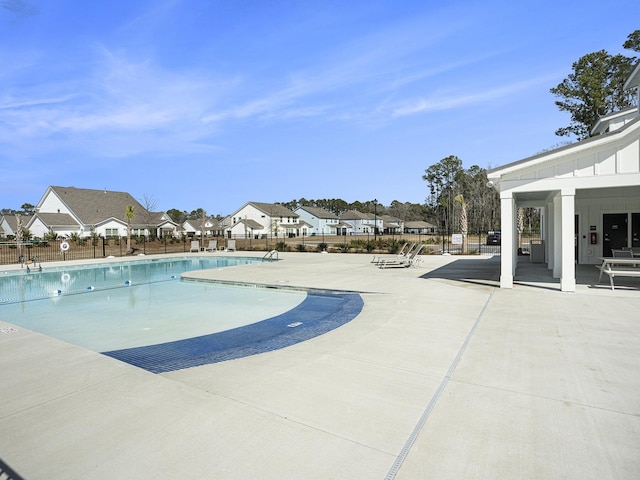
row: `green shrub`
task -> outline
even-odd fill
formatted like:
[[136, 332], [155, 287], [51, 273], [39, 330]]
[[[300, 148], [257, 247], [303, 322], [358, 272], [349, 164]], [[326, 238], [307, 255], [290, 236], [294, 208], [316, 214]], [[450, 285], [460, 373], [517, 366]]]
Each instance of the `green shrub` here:
[[86, 242], [84, 238], [80, 237], [78, 233], [75, 232], [70, 235], [70, 240], [76, 244], [76, 245], [81, 246], [85, 245]]

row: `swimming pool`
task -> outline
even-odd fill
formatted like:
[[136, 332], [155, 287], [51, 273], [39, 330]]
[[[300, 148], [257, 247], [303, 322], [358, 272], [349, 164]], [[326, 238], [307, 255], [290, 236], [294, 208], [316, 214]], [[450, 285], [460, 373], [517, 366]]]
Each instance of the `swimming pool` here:
[[359, 313], [363, 305], [359, 295], [345, 292], [303, 291], [222, 285], [209, 282], [180, 280], [180, 274], [189, 271], [260, 262], [262, 259], [233, 257], [191, 258], [159, 259], [77, 267], [25, 271], [0, 275], [0, 320], [38, 332], [124, 361], [156, 373], [227, 360], [284, 347], [320, 335], [349, 321]]
[[262, 262], [261, 258], [243, 257], [185, 257], [148, 259], [104, 264], [93, 264], [47, 268], [41, 270], [34, 266], [16, 271], [7, 271], [0, 275], [0, 304], [23, 302], [49, 297], [54, 297], [122, 287], [128, 287], [138, 284], [144, 284], [175, 280], [179, 279], [181, 273], [190, 271], [225, 267]]

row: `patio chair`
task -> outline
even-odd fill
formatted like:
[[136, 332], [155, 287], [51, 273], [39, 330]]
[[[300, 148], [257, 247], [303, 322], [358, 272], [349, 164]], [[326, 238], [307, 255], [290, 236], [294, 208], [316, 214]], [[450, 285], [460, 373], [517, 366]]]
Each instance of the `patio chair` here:
[[234, 240], [228, 240], [226, 250], [229, 251], [236, 251], [236, 241]]
[[390, 268], [401, 267], [406, 268], [411, 266], [416, 265], [419, 260], [419, 255], [421, 251], [425, 246], [424, 244], [420, 244], [408, 255], [406, 257], [394, 260], [392, 259], [382, 259], [378, 264], [378, 268]]
[[207, 251], [212, 252], [217, 250], [217, 240], [211, 240], [210, 239], [209, 244], [205, 249], [205, 251]]
[[409, 256], [418, 245], [414, 243], [409, 245], [405, 244], [397, 254], [393, 255], [390, 254], [374, 256], [372, 263], [378, 265], [382, 262], [388, 262], [399, 261], [408, 258]]
[[[374, 255], [374, 256], [371, 263], [377, 263], [383, 258], [394, 258], [400, 256], [404, 256], [416, 245], [412, 243], [410, 247], [408, 243], [404, 243], [404, 244], [398, 252], [394, 255], [384, 254], [386, 255]], [[407, 249], [408, 245], [409, 247], [407, 251]]]
[[200, 248], [199, 241], [195, 240], [197, 241], [191, 241], [191, 242], [190, 252], [197, 251], [195, 252], [200, 252]]
[[[612, 249], [612, 257], [617, 258], [634, 258], [633, 251], [629, 249]], [[633, 266], [634, 268], [638, 266], [638, 264], [634, 264]], [[640, 260], [639, 263], [640, 265]]]

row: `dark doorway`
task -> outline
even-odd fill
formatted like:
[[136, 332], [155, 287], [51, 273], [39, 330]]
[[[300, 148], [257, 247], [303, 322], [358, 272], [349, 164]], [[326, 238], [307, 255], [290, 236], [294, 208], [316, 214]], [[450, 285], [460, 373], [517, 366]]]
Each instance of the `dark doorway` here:
[[574, 219], [574, 263], [578, 265], [579, 253], [579, 216], [575, 214]]
[[632, 240], [631, 247], [638, 249], [640, 249], [640, 213], [633, 213], [632, 216], [632, 232], [631, 230]]
[[628, 231], [627, 227], [628, 217], [626, 213], [620, 214], [603, 214], [603, 257], [612, 257], [612, 249], [620, 249], [627, 246], [628, 235]]

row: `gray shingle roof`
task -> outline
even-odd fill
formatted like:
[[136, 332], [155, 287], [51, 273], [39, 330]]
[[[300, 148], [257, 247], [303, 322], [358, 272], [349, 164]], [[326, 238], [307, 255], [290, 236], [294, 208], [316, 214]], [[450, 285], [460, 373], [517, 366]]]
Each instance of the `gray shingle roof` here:
[[39, 213], [37, 216], [41, 219], [44, 224], [50, 227], [59, 226], [78, 226], [78, 224], [71, 215], [64, 213]]
[[147, 212], [145, 208], [127, 192], [118, 192], [103, 190], [84, 189], [72, 187], [66, 187], [52, 186], [51, 188], [66, 205], [79, 219], [85, 225], [90, 225], [99, 223], [108, 218], [114, 218], [126, 222], [125, 208], [129, 205], [133, 206], [135, 214], [134, 220], [137, 224]]
[[343, 213], [340, 217], [340, 219], [347, 220], [363, 220], [372, 219], [374, 218], [374, 214], [367, 214], [357, 211], [353, 210], [349, 210], [349, 211]]
[[300, 216], [282, 205], [278, 204], [274, 204], [258, 202], [249, 202], [247, 203], [262, 211], [266, 214], [272, 217], [277, 216], [296, 217]]
[[322, 208], [316, 207], [307, 206], [303, 206], [299, 208], [319, 218], [326, 219], [336, 219], [339, 217], [333, 213]]
[[[17, 216], [15, 215], [4, 215], [4, 218], [7, 223], [11, 229], [15, 232], [17, 228]], [[22, 227], [24, 228], [29, 221], [33, 218], [29, 215], [27, 215], [21, 214], [21, 219]]]
[[411, 228], [415, 229], [420, 228], [435, 228], [435, 225], [432, 224], [424, 221], [407, 221], [409, 222], [405, 222], [405, 228]]

